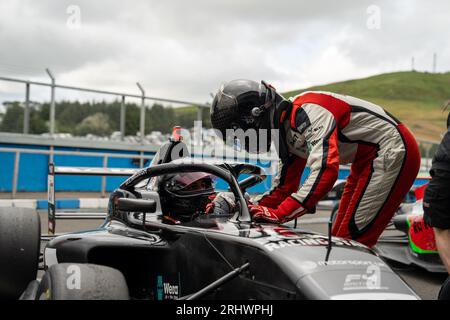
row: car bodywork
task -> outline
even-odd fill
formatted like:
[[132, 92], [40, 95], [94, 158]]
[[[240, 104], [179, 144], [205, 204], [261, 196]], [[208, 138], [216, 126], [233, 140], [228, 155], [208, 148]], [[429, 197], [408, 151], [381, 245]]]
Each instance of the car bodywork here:
[[424, 219], [423, 202], [424, 191], [427, 185], [427, 183], [411, 191], [412, 196], [408, 197], [415, 200], [412, 202], [402, 204], [393, 218], [390, 230], [398, 231], [396, 235], [384, 236], [380, 239], [376, 247], [377, 251], [383, 258], [406, 265], [412, 265], [420, 267], [430, 272], [443, 273], [447, 272], [440, 258], [437, 250], [433, 228], [426, 223]]
[[[374, 251], [357, 242], [281, 225], [265, 224], [252, 222], [244, 195], [245, 188], [263, 180], [264, 174], [259, 167], [248, 164], [215, 164], [195, 163], [167, 156], [173, 148], [183, 142], [172, 141], [163, 146], [149, 167], [136, 172], [111, 194], [108, 213], [102, 226], [94, 230], [66, 234], [53, 237], [44, 249], [44, 268], [57, 263], [89, 263], [109, 266], [121, 271], [126, 278], [131, 298], [160, 300], [201, 298], [210, 299], [419, 299], [414, 292]], [[163, 218], [158, 191], [151, 187], [153, 178], [165, 174], [197, 171], [206, 172], [226, 180], [238, 203], [238, 210], [228, 216], [202, 215], [191, 221], [183, 223], [169, 223]], [[154, 209], [147, 212], [133, 207], [133, 199], [154, 203]], [[240, 174], [249, 175], [248, 183], [238, 182]], [[131, 199], [129, 210], [124, 210], [125, 201], [120, 199]], [[52, 210], [53, 215], [49, 221], [57, 216]]]

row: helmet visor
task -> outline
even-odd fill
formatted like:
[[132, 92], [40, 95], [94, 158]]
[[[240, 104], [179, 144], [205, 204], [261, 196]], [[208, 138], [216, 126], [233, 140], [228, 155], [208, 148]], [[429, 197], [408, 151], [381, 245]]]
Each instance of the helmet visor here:
[[189, 172], [187, 173], [181, 173], [174, 176], [169, 182], [167, 187], [173, 192], [177, 193], [179, 195], [187, 195], [204, 194], [214, 192], [214, 183], [215, 177], [209, 174], [202, 172]]
[[223, 135], [226, 129], [228, 129], [238, 122], [238, 115], [239, 113], [237, 100], [235, 96], [230, 94], [224, 93], [224, 86], [222, 86], [216, 95], [212, 105], [211, 114], [211, 122], [214, 128], [220, 130]]

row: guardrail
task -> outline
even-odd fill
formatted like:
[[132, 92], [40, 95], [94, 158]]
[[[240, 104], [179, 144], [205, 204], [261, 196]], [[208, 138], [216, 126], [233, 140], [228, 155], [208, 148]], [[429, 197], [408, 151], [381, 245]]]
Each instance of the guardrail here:
[[[80, 156], [93, 157], [103, 157], [103, 168], [107, 168], [108, 158], [135, 158], [139, 159], [140, 167], [141, 169], [143, 167], [145, 159], [152, 159], [154, 155], [145, 155], [143, 151], [136, 155], [132, 154], [105, 153], [99, 152], [66, 151], [58, 150], [54, 150], [54, 148], [50, 146], [50, 150], [27, 149], [17, 148], [0, 148], [0, 152], [14, 153], [14, 161], [12, 181], [12, 199], [16, 198], [18, 180], [18, 176], [20, 165], [20, 154], [40, 154], [49, 156], [49, 162], [53, 162], [54, 155]], [[103, 197], [106, 195], [106, 176], [102, 176], [101, 193]]]
[[92, 213], [70, 212], [57, 212], [56, 209], [55, 182], [55, 175], [65, 175], [102, 176], [103, 179], [106, 176], [132, 176], [138, 169], [120, 168], [109, 168], [101, 167], [103, 168], [75, 167], [62, 167], [56, 166], [52, 163], [49, 163], [48, 170], [48, 235], [55, 235], [56, 227], [56, 219], [101, 219], [106, 217], [106, 213], [98, 213], [96, 212]]
[[[48, 163], [54, 163], [54, 156], [69, 156], [97, 157], [102, 159], [102, 167], [106, 169], [108, 166], [108, 160], [111, 158], [134, 159], [139, 160], [139, 168], [143, 168], [145, 161], [153, 158], [153, 154], [149, 155], [149, 150], [135, 150], [136, 154], [132, 153], [90, 152], [92, 151], [77, 151], [55, 150], [54, 145], [47, 146], [50, 150], [34, 149], [28, 149], [17, 147], [0, 147], [0, 153], [10, 153], [14, 154], [11, 190], [11, 199], [15, 199], [17, 194], [20, 168], [20, 158], [22, 154], [32, 154], [47, 155], [49, 156]], [[268, 168], [272, 178], [270, 184], [273, 182], [274, 177], [273, 173], [276, 173], [278, 162], [271, 158], [265, 157], [258, 157], [250, 156], [246, 158], [239, 157], [236, 159], [243, 162], [250, 161], [256, 161], [260, 160], [265, 161]], [[101, 176], [101, 189], [100, 191], [103, 198], [106, 196], [106, 176]], [[205, 158], [201, 158], [205, 161]]]

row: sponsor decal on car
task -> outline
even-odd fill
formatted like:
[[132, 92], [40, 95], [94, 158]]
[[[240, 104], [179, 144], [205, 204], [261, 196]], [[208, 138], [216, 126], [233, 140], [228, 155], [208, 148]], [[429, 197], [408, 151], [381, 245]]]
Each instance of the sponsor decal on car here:
[[341, 266], [339, 265], [346, 266], [350, 265], [353, 266], [372, 266], [383, 267], [387, 267], [387, 266], [384, 262], [380, 261], [359, 260], [331, 260], [327, 261], [319, 261], [318, 264], [320, 266]]
[[180, 275], [179, 273], [175, 275], [164, 275], [166, 276], [159, 275], [157, 276], [156, 287], [156, 300], [172, 300], [180, 298]]
[[367, 268], [365, 273], [356, 273], [348, 274], [345, 279], [343, 286], [343, 291], [356, 290], [388, 290], [389, 288], [385, 286], [381, 287], [381, 271], [379, 266], [375, 265], [369, 265]]
[[[297, 235], [293, 236], [272, 236], [268, 238], [258, 240], [270, 251], [281, 249], [286, 247], [299, 246], [324, 246], [328, 245], [328, 241], [327, 237], [319, 235]], [[339, 239], [333, 238], [332, 241], [333, 245], [340, 246], [359, 247], [364, 248], [368, 248], [362, 244], [352, 240], [343, 239]]]
[[434, 232], [432, 227], [427, 224], [424, 220], [422, 215], [411, 215], [407, 217], [407, 221], [409, 228], [409, 240], [410, 246], [413, 252], [421, 254], [437, 254], [438, 252], [436, 245]]
[[336, 266], [345, 266], [358, 267], [364, 266], [362, 267], [375, 266], [379, 268], [386, 267], [388, 266], [385, 263], [381, 261], [359, 260], [337, 260], [319, 261], [315, 261], [308, 260], [299, 262], [299, 267], [306, 271], [315, 269], [319, 267]]

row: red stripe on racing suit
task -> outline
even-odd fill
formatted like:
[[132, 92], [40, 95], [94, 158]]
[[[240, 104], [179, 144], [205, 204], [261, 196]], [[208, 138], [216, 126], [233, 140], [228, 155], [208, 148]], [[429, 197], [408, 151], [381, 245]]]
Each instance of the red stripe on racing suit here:
[[271, 190], [264, 194], [260, 199], [255, 198], [255, 202], [257, 201], [259, 205], [271, 208], [276, 208], [290, 195], [298, 190], [301, 177], [306, 164], [306, 159], [291, 155], [288, 160], [283, 163], [280, 159], [279, 164], [278, 173], [273, 183]]
[[308, 211], [313, 212], [317, 202], [325, 196], [332, 188], [338, 176], [339, 168], [338, 131], [347, 125], [349, 121], [350, 106], [346, 103], [329, 95], [317, 93], [307, 93], [294, 99], [293, 104], [293, 110], [290, 121], [291, 129], [302, 135], [308, 148], [308, 161], [310, 165], [310, 174], [297, 192], [292, 194], [292, 197], [303, 205]]

